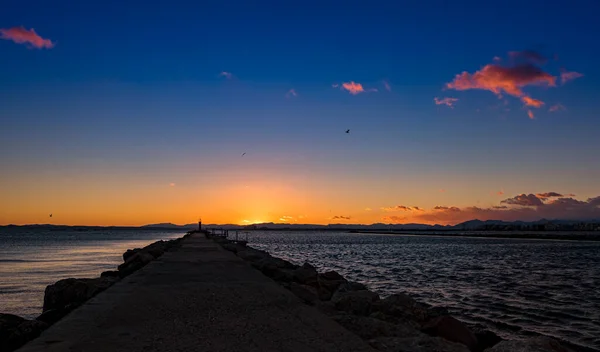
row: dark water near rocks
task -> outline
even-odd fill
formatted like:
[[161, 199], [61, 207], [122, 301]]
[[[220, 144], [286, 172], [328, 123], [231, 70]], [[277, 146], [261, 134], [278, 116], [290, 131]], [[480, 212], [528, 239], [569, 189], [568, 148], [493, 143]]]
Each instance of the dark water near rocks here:
[[142, 247], [160, 239], [180, 238], [185, 232], [141, 230], [63, 231], [34, 230], [19, 228], [0, 228], [0, 313], [10, 313], [32, 319], [41, 314], [45, 287], [63, 278], [78, 277], [98, 277], [102, 271], [113, 270], [123, 262], [121, 254], [129, 248]]
[[600, 243], [596, 242], [415, 236], [336, 233], [285, 232], [251, 232], [248, 237], [252, 247], [267, 250], [273, 255], [300, 264], [307, 260], [321, 270], [336, 270], [347, 278], [367, 284], [369, 288], [385, 295], [400, 291], [408, 293], [420, 301], [449, 308], [452, 314], [467, 322], [483, 324], [503, 337], [517, 338], [535, 333], [552, 336], [580, 345], [600, 350]]
[[[357, 234], [322, 232], [257, 232], [249, 233], [250, 244], [274, 255], [297, 263], [310, 262], [322, 270], [336, 270], [350, 279], [364, 283], [382, 295], [403, 291], [424, 302], [446, 307], [456, 316], [467, 322], [484, 324], [504, 337], [518, 338], [533, 333], [540, 333], [600, 350], [600, 242], [503, 239]], [[71, 277], [97, 277], [102, 271], [115, 269], [122, 261], [122, 254], [127, 248], [141, 247], [157, 240], [176, 238], [184, 234], [180, 231], [124, 230], [108, 231], [35, 231], [19, 229], [0, 229], [0, 312], [35, 318], [41, 311], [45, 286], [61, 279]]]

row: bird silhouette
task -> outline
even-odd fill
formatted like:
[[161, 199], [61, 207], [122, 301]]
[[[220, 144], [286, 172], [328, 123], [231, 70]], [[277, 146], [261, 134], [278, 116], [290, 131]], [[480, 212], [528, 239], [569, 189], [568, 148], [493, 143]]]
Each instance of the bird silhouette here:
[[344, 132], [348, 134], [350, 133], [350, 129], [348, 129]]
[[242, 156], [246, 155], [245, 151], [241, 156], [244, 157]]
[[49, 214], [49, 217], [52, 218], [53, 216], [53, 214]]

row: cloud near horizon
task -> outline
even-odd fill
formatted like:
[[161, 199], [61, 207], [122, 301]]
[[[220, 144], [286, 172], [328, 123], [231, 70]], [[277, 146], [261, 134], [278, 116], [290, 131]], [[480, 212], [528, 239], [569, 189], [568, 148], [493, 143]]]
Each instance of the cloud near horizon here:
[[349, 220], [352, 218], [349, 216], [334, 216], [329, 219], [333, 220]]
[[56, 45], [51, 40], [43, 38], [37, 34], [35, 30], [32, 28], [28, 30], [21, 26], [19, 27], [14, 27], [7, 29], [0, 29], [0, 39], [10, 40], [18, 44], [29, 44], [33, 48], [42, 49], [44, 48], [49, 49], [54, 47]]
[[474, 206], [462, 207], [440, 205], [428, 210], [424, 210], [420, 212], [408, 213], [403, 216], [383, 216], [381, 220], [393, 223], [399, 223], [416, 222], [434, 224], [454, 224], [474, 219], [514, 221], [518, 220], [529, 221], [539, 220], [543, 218], [571, 220], [600, 219], [600, 197], [589, 198], [585, 201], [574, 199], [572, 194], [567, 194], [568, 198], [557, 192], [546, 192], [535, 194], [522, 194], [501, 201], [501, 205], [492, 206], [488, 208]]
[[460, 99], [455, 98], [447, 97], [440, 99], [437, 97], [435, 97], [434, 100], [435, 104], [438, 105], [446, 105], [451, 108], [454, 108], [454, 103], [458, 101]]
[[384, 211], [388, 212], [403, 211], [423, 211], [423, 209], [419, 207], [415, 206], [413, 207], [401, 205], [396, 205], [398, 206], [386, 207], [382, 207], [381, 210]]

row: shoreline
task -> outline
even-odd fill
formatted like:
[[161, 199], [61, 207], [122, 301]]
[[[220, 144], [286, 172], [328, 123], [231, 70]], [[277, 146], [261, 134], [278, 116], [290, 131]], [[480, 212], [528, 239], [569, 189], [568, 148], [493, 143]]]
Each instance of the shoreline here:
[[[569, 351], [560, 346], [567, 346], [574, 351], [593, 352], [598, 350], [539, 335], [522, 341], [503, 340], [494, 333], [480, 326], [468, 325], [449, 315], [445, 309], [421, 303], [402, 293], [383, 298], [363, 285], [346, 279], [335, 271], [320, 273], [308, 262], [300, 266], [272, 256], [267, 252], [221, 237], [211, 236], [205, 231], [190, 231], [183, 237], [168, 241], [157, 241], [143, 248], [130, 249], [123, 253], [124, 263], [115, 271], [103, 272], [97, 279], [63, 279], [46, 288], [43, 313], [35, 319], [29, 320], [0, 313], [0, 337], [6, 338], [3, 328], [12, 334], [12, 342], [0, 341], [0, 352], [10, 351], [37, 337], [45, 330], [98, 294], [171, 250], [175, 250], [182, 241], [192, 235], [206, 236], [227, 251], [231, 252], [300, 299], [306, 304], [315, 308], [361, 338], [375, 349], [387, 352], [399, 343], [405, 344], [422, 344], [445, 351], [498, 352], [509, 351], [519, 347], [543, 346], [548, 351]], [[12, 330], [6, 328], [6, 324], [12, 324]], [[417, 349], [413, 351], [427, 351]]]
[[351, 230], [347, 233], [386, 235], [426, 236], [433, 237], [442, 237], [447, 238], [451, 237], [468, 238], [510, 239], [537, 240], [575, 241], [578, 242], [582, 241], [587, 242], [596, 242], [600, 241], [600, 234], [578, 234], [574, 232], [569, 232], [565, 234], [525, 232], [515, 231], [508, 232], [480, 231], [458, 231], [454, 230], [450, 231], [428, 230], [398, 231], [357, 230]]

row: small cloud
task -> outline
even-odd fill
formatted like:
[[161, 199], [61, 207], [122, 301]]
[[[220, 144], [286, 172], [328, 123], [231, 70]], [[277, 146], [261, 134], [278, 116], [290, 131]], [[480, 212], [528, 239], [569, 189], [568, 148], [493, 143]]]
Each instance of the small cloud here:
[[527, 113], [529, 118], [531, 119], [535, 119], [535, 116], [531, 110], [528, 110]]
[[508, 206], [501, 205], [503, 206], [494, 206], [491, 208], [496, 209], [508, 209]]
[[450, 207], [446, 206], [435, 206], [433, 209], [435, 210], [449, 212], [459, 212], [462, 210], [459, 208], [454, 206]]
[[387, 91], [391, 91], [392, 90], [390, 84], [386, 81], [384, 79], [383, 84], [384, 86]]
[[349, 216], [333, 216], [333, 217], [329, 219], [333, 220], [349, 220], [352, 218]]
[[297, 221], [293, 218], [295, 217], [289, 216], [281, 216], [279, 219], [279, 221], [290, 223], [288, 222], [293, 222]]
[[173, 183], [169, 183], [170, 188], [171, 187], [173, 187], [177, 184]]
[[346, 82], [342, 84], [342, 89], [343, 89], [347, 90], [350, 94], [355, 95], [365, 92], [365, 90], [362, 85], [362, 84], [353, 82], [352, 80], [351, 82]]
[[364, 209], [364, 210], [368, 212], [372, 211], [372, 209], [368, 207]]
[[561, 82], [563, 85], [567, 82], [578, 78], [583, 77], [583, 74], [574, 71], [570, 71], [570, 72], [563, 69], [561, 73]]
[[38, 35], [33, 28], [28, 30], [21, 26], [22, 27], [14, 27], [7, 29], [0, 29], [0, 39], [11, 40], [18, 44], [29, 44], [33, 48], [41, 49], [44, 48], [48, 49], [53, 48], [55, 44], [49, 39], [45, 39]]
[[498, 56], [494, 56], [493, 59], [493, 61], [498, 62], [502, 61], [502, 59]]
[[496, 192], [492, 192], [489, 194], [494, 195], [501, 196], [505, 194], [506, 193], [502, 190], [500, 190]]
[[444, 189], [440, 189], [439, 191], [440, 193], [444, 193], [447, 191]]
[[501, 202], [501, 203], [513, 205], [526, 206], [540, 206], [544, 205], [541, 199], [539, 199], [536, 195], [532, 194], [521, 194], [511, 198], [506, 199], [502, 201]]
[[437, 97], [435, 97], [434, 100], [435, 104], [438, 105], [446, 105], [451, 108], [455, 107], [454, 106], [454, 103], [459, 100], [456, 98], [447, 97], [440, 99]]
[[248, 220], [242, 220], [243, 223], [250, 223], [250, 221]]
[[537, 197], [542, 200], [544, 201], [550, 198], [564, 197], [565, 196], [556, 192], [547, 192], [545, 193], [537, 193], [536, 196]]
[[381, 210], [384, 211], [388, 212], [403, 211], [423, 211], [423, 209], [419, 207], [415, 206], [413, 207], [401, 205], [396, 205], [398, 206], [386, 207], [382, 207]]
[[286, 97], [288, 98], [293, 97], [297, 97], [298, 95], [296, 91], [294, 90], [296, 89], [291, 89], [286, 93]]
[[545, 104], [544, 102], [540, 100], [534, 99], [528, 96], [523, 96], [521, 99], [523, 103], [527, 106], [536, 107], [534, 108], [539, 108]]
[[567, 109], [561, 104], [559, 103], [554, 105], [549, 108], [549, 112], [554, 112], [563, 111]]
[[218, 75], [221, 77], [225, 77], [227, 79], [232, 79], [233, 76], [232, 73], [224, 71], [223, 71]]
[[338, 88], [339, 86], [339, 84], [332, 84], [333, 89], [334, 88]]

